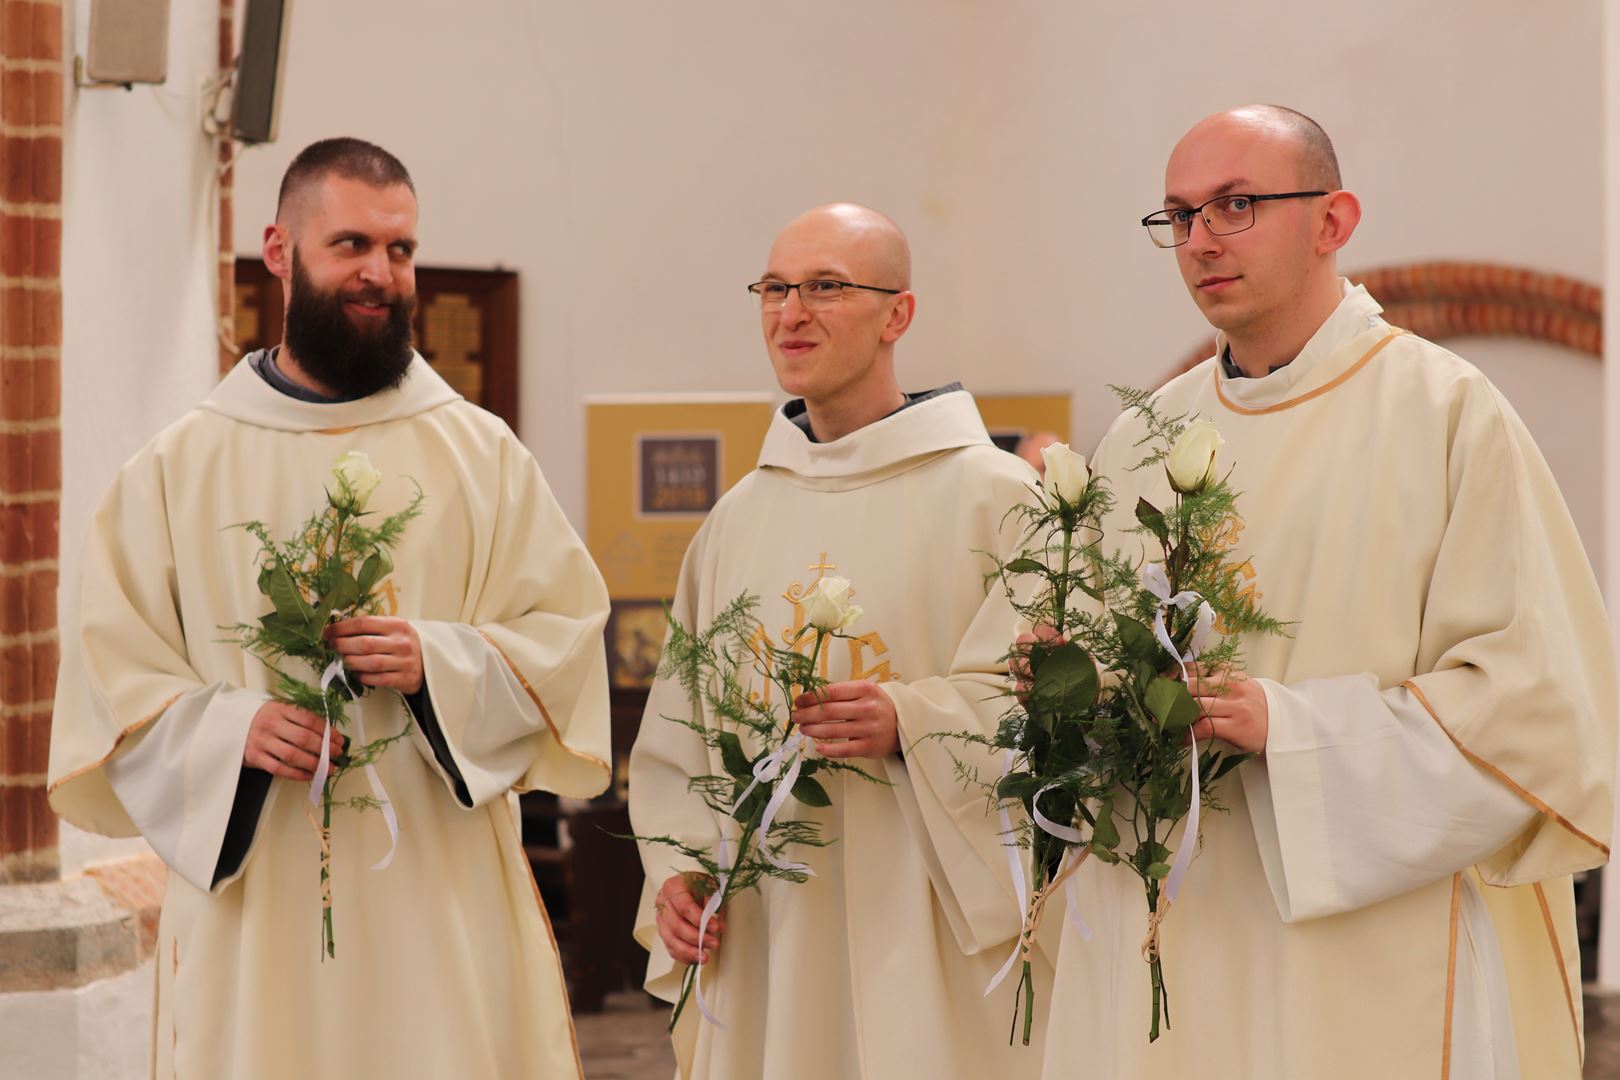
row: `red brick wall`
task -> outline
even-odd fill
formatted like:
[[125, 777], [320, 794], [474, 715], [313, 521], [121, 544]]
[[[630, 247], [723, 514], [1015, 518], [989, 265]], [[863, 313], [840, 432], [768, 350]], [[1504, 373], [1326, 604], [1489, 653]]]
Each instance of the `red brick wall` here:
[[[1559, 275], [1496, 264], [1437, 261], [1382, 268], [1347, 275], [1354, 283], [1363, 284], [1383, 307], [1385, 320], [1427, 339], [1439, 341], [1460, 336], [1511, 336], [1539, 340], [1602, 358], [1602, 288]], [[1213, 336], [1165, 377], [1165, 381], [1207, 359], [1214, 351]]]
[[[235, 267], [233, 229], [233, 184], [234, 170], [228, 167], [236, 151], [236, 145], [230, 139], [220, 139], [217, 151], [219, 166], [223, 171], [219, 181], [218, 208], [218, 302], [219, 369], [222, 375], [228, 372], [239, 357], [235, 341]], [[220, 14], [218, 33], [218, 60], [222, 74], [231, 68], [236, 58], [234, 15], [235, 0], [219, 0]]]
[[63, 15], [60, 0], [0, 0], [0, 882], [49, 880], [58, 876], [57, 821], [45, 802], [51, 708], [57, 665], [58, 518], [61, 481], [60, 401], [63, 65]]

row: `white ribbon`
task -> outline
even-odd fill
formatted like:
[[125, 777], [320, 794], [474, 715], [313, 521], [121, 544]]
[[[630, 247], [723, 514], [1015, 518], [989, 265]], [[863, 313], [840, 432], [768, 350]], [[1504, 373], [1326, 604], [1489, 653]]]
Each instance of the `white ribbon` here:
[[[1078, 828], [1062, 825], [1046, 817], [1039, 809], [1039, 797], [1056, 785], [1048, 785], [1038, 791], [1032, 801], [1033, 817], [1037, 826], [1050, 835], [1072, 845], [1081, 845], [1085, 838]], [[1066, 909], [1068, 918], [1083, 940], [1090, 941], [1094, 934], [1078, 911], [1077, 875], [1070, 875], [1065, 883]], [[1071, 858], [1077, 857], [1077, 847], [1071, 846], [1064, 851], [1057, 869], [1060, 878]]]
[[1191, 736], [1191, 802], [1181, 845], [1175, 856], [1165, 882], [1164, 897], [1167, 903], [1173, 903], [1179, 891], [1195, 850], [1200, 826], [1201, 794], [1198, 744], [1195, 736]]
[[[720, 907], [729, 877], [730, 860], [728, 844], [722, 827], [719, 843], [718, 862], [721, 871], [717, 876], [717, 884], [701, 912], [699, 931], [699, 950], [703, 948], [708, 923]], [[700, 963], [694, 966], [694, 994], [701, 1015], [717, 1028], [724, 1030], [725, 1026], [708, 1007], [701, 988], [701, 977], [704, 964]]]
[[[753, 765], [753, 779], [735, 802], [733, 812], [743, 804], [759, 784], [776, 782], [771, 797], [766, 806], [758, 830], [760, 855], [774, 866], [784, 871], [803, 873], [810, 877], [817, 876], [808, 865], [779, 860], [766, 845], [770, 828], [800, 775], [804, 756], [801, 749], [807, 740], [797, 728], [778, 749], [763, 757]], [[782, 761], [792, 755], [786, 774], [782, 775]]]
[[[324, 703], [332, 681], [341, 681], [350, 692], [356, 720], [359, 745], [363, 747], [368, 743], [364, 722], [364, 711], [361, 697], [348, 681], [341, 659], [334, 659], [323, 672], [320, 685], [326, 719], [319, 762], [310, 790], [310, 802], [318, 806], [330, 769], [330, 741], [332, 726], [330, 708]], [[378, 802], [390, 835], [390, 847], [383, 857], [370, 868], [376, 871], [389, 866], [397, 848], [399, 829], [397, 816], [373, 763], [368, 761], [364, 767], [373, 794]]]
[[[982, 996], [987, 997], [992, 994], [1010, 972], [1022, 951], [1022, 941], [1027, 922], [1027, 888], [1023, 865], [1018, 854], [1018, 847], [1013, 837], [1013, 829], [1010, 816], [1003, 801], [998, 810], [1003, 846], [1007, 853], [1010, 870], [1018, 901], [1020, 921], [1020, 929], [1012, 953], [986, 987]], [[1003, 778], [1010, 773], [1015, 760], [1015, 752], [1011, 749], [1006, 749], [1004, 757]]]
[[[1195, 659], [1213, 629], [1215, 614], [1213, 608], [1194, 591], [1186, 590], [1171, 596], [1169, 579], [1162, 563], [1151, 563], [1144, 566], [1141, 577], [1142, 584], [1158, 601], [1155, 611], [1153, 630], [1156, 640], [1178, 661], [1184, 681], [1188, 678], [1186, 662]], [[1196, 602], [1200, 603], [1188, 649], [1183, 653], [1176, 648], [1166, 626], [1166, 614], [1170, 608], [1183, 609]]]

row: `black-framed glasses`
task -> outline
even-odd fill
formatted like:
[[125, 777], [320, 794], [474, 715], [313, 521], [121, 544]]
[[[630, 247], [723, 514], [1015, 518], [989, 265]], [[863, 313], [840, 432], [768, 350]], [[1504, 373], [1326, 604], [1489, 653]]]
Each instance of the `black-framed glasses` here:
[[1197, 207], [1164, 209], [1144, 217], [1141, 222], [1155, 245], [1161, 248], [1171, 248], [1183, 245], [1188, 241], [1195, 216], [1201, 216], [1211, 235], [1231, 235], [1252, 228], [1256, 219], [1255, 206], [1258, 202], [1324, 196], [1330, 192], [1317, 190], [1267, 194], [1229, 194], [1212, 199]]
[[891, 295], [897, 295], [904, 291], [829, 279], [813, 279], [797, 283], [790, 283], [770, 280], [753, 283], [747, 287], [748, 291], [756, 296], [762, 309], [773, 310], [784, 306], [790, 292], [797, 289], [802, 304], [807, 307], [817, 307], [841, 301], [845, 289], [857, 289]]

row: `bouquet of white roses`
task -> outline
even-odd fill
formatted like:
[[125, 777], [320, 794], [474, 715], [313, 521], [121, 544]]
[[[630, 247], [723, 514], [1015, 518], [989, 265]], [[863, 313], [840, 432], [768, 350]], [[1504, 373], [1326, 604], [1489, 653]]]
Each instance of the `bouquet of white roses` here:
[[[1145, 425], [1146, 454], [1133, 470], [1164, 465], [1175, 499], [1166, 509], [1139, 499], [1134, 532], [1158, 548], [1160, 560], [1143, 563], [1101, 551], [1101, 522], [1114, 503], [1105, 480], [1091, 474], [1083, 458], [1061, 443], [1043, 450], [1047, 472], [1032, 501], [1015, 508], [1025, 527], [1016, 557], [997, 563], [998, 577], [1014, 607], [1038, 630], [1035, 641], [1016, 646], [1008, 656], [1023, 673], [1021, 691], [994, 736], [954, 735], [1003, 752], [1004, 772], [988, 787], [1000, 809], [1013, 875], [1025, 907], [1019, 944], [986, 993], [1023, 961], [1015, 1008], [1023, 1005], [1023, 1042], [1029, 1043], [1034, 1005], [1029, 956], [1048, 901], [1067, 882], [1070, 916], [1081, 936], [1091, 937], [1074, 903], [1073, 876], [1088, 856], [1130, 868], [1143, 882], [1149, 915], [1142, 954], [1152, 970], [1151, 1042], [1169, 1016], [1157, 932], [1196, 848], [1200, 806], [1218, 809], [1209, 786], [1247, 757], [1197, 746], [1188, 732], [1201, 713], [1185, 682], [1188, 663], [1219, 668], [1236, 660], [1238, 633], [1282, 631], [1282, 625], [1259, 610], [1236, 576], [1222, 540], [1236, 523], [1235, 494], [1215, 472], [1220, 436], [1210, 421], [1158, 415], [1147, 393], [1114, 388]], [[1022, 804], [1028, 824], [1014, 831], [1007, 806]], [[1167, 845], [1174, 826], [1186, 817], [1189, 822], [1176, 852]], [[1027, 850], [1030, 889], [1026, 897], [1018, 848]]]
[[[664, 717], [695, 731], [718, 755], [723, 772], [690, 777], [687, 787], [721, 818], [718, 850], [696, 847], [669, 836], [636, 836], [639, 841], [669, 847], [702, 867], [687, 876], [695, 897], [704, 903], [699, 931], [701, 941], [711, 919], [734, 894], [757, 887], [766, 876], [802, 884], [815, 874], [807, 865], [785, 859], [784, 851], [794, 845], [825, 847], [816, 822], [784, 818], [781, 814], [789, 797], [808, 807], [830, 807], [830, 797], [815, 775], [826, 770], [846, 771], [882, 784], [857, 766], [813, 754], [814, 744], [769, 705], [770, 695], [753, 695], [748, 688], [755, 672], [780, 690], [781, 700], [790, 704], [801, 694], [817, 692], [829, 683], [817, 670], [826, 639], [848, 637], [843, 632], [864, 613], [849, 601], [851, 585], [845, 578], [819, 578], [804, 599], [805, 622], [785, 648], [773, 646], [755, 614], [759, 598], [744, 592], [723, 609], [705, 632], [693, 633], [668, 616], [669, 634], [658, 676], [677, 680], [693, 704], [692, 717]], [[688, 966], [670, 1023], [671, 1031], [694, 992], [703, 1017], [721, 1027], [704, 1000], [698, 964]]]
[[[352, 450], [339, 458], [333, 469], [336, 490], [328, 489], [326, 501], [289, 540], [276, 541], [262, 522], [252, 521], [237, 525], [260, 540], [258, 587], [273, 607], [255, 623], [226, 628], [240, 645], [274, 670], [273, 698], [326, 718], [328, 729], [348, 730], [352, 702], [358, 729], [346, 752], [332, 759], [330, 737], [323, 737], [321, 755], [305, 809], [319, 837], [322, 908], [322, 957], [335, 956], [330, 885], [331, 822], [334, 806], [382, 810], [392, 838], [397, 842], [397, 820], [373, 765], [390, 744], [409, 734], [409, 720], [398, 734], [367, 740], [360, 700], [367, 688], [349, 682], [340, 658], [324, 636], [328, 624], [377, 610], [377, 586], [393, 569], [391, 554], [408, 523], [420, 514], [424, 498], [419, 488], [408, 506], [371, 527], [363, 523], [369, 498], [382, 478], [365, 453]], [[341, 777], [355, 768], [365, 769], [373, 794], [336, 801], [333, 793]], [[287, 673], [279, 664], [288, 658], [305, 662], [314, 674], [314, 682]], [[374, 868], [385, 868], [392, 856], [393, 848]], [[310, 807], [318, 804], [322, 815], [317, 823]]]

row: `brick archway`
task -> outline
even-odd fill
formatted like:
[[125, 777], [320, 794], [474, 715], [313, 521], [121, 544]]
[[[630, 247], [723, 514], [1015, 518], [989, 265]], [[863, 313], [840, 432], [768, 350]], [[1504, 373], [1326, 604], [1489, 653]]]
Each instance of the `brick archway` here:
[[[1354, 282], [1363, 285], [1383, 306], [1387, 321], [1434, 341], [1463, 336], [1506, 336], [1530, 339], [1569, 348], [1602, 360], [1602, 287], [1559, 275], [1505, 265], [1451, 261], [1434, 261], [1385, 267], [1347, 275]], [[1167, 380], [1197, 365], [1214, 352], [1214, 337], [1210, 337], [1166, 376]]]

